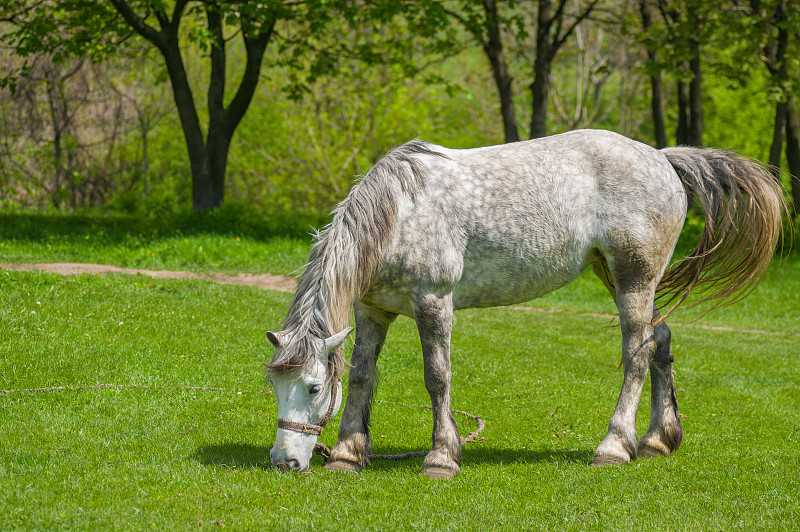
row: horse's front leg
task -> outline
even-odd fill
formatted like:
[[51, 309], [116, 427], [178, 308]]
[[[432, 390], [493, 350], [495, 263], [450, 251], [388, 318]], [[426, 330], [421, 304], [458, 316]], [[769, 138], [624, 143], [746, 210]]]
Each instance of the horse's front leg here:
[[422, 344], [424, 363], [424, 381], [432, 401], [433, 423], [432, 448], [423, 462], [422, 474], [432, 478], [452, 478], [460, 472], [461, 454], [461, 440], [450, 407], [450, 385], [451, 377], [450, 354], [450, 341], [453, 318], [452, 295], [440, 297], [430, 294], [418, 299], [415, 311], [415, 316]]
[[377, 385], [377, 359], [385, 340], [388, 328], [397, 316], [366, 305], [358, 303], [355, 308], [356, 335], [348, 381], [348, 394], [340, 425], [337, 444], [331, 451], [331, 456], [324, 469], [332, 471], [360, 471], [369, 464], [369, 456], [371, 449], [371, 442], [369, 432], [369, 423], [373, 396]]

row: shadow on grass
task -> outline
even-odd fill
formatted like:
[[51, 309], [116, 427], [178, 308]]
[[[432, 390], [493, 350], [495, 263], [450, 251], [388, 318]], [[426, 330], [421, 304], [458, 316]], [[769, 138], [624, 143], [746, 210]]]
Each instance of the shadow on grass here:
[[238, 209], [234, 206], [201, 213], [183, 212], [157, 217], [149, 217], [96, 210], [88, 210], [80, 213], [58, 212], [0, 212], [0, 238], [13, 239], [20, 241], [38, 241], [49, 236], [82, 235], [93, 235], [101, 238], [105, 245], [114, 245], [124, 242], [132, 235], [141, 234], [151, 238], [168, 236], [176, 234], [187, 236], [199, 234], [226, 235], [234, 234], [258, 240], [266, 240], [278, 237], [287, 237], [307, 239], [312, 228], [321, 228], [329, 219], [325, 216], [311, 216], [307, 215], [279, 216], [259, 213]]
[[508, 464], [521, 463], [525, 464], [536, 463], [581, 463], [589, 465], [594, 457], [594, 451], [590, 449], [583, 450], [543, 449], [534, 450], [530, 449], [500, 449], [487, 446], [479, 446], [471, 447], [467, 444], [462, 451], [462, 465], [471, 463], [486, 464]]
[[[502, 449], [484, 446], [474, 446], [466, 445], [462, 451], [462, 468], [468, 468], [480, 465], [487, 465], [492, 466], [520, 464], [536, 464], [551, 463], [584, 465], [588, 467], [594, 456], [593, 450], [570, 450], [548, 449], [537, 450], [523, 449]], [[421, 456], [402, 460], [381, 459], [377, 458], [372, 460], [370, 469], [379, 470], [411, 469], [418, 472], [425, 457]], [[398, 455], [420, 450], [403, 447], [382, 447], [373, 450], [376, 454], [393, 455]]]
[[[468, 446], [462, 450], [462, 470], [467, 470], [483, 465], [493, 468], [501, 466], [540, 464], [555, 464], [583, 466], [588, 468], [593, 458], [593, 450], [570, 450], [548, 449], [539, 450], [521, 449], [503, 449], [488, 447]], [[414, 473], [419, 473], [424, 457], [417, 457], [399, 461], [384, 459], [373, 459], [370, 468], [377, 471], [388, 471], [406, 469]], [[401, 454], [420, 449], [415, 449], [395, 447], [383, 447], [374, 451], [381, 454]]]
[[269, 459], [269, 447], [240, 443], [209, 444], [198, 448], [192, 458], [207, 466], [218, 467], [248, 469], [256, 468], [266, 470], [273, 469]]
[[[537, 450], [523, 449], [501, 449], [484, 446], [465, 446], [462, 455], [462, 467], [481, 464], [501, 465], [547, 463], [573, 463], [589, 465], [593, 457], [593, 450], [570, 450], [548, 449]], [[199, 447], [193, 457], [202, 464], [214, 467], [269, 470], [273, 468], [269, 460], [269, 447], [242, 443], [225, 443]], [[370, 468], [376, 470], [388, 470], [412, 467], [419, 468], [424, 458], [420, 456], [401, 460], [375, 458]], [[389, 455], [398, 455], [421, 450], [394, 446], [375, 449], [376, 454]], [[313, 455], [311, 463], [313, 467], [320, 467], [325, 463], [319, 456]]]

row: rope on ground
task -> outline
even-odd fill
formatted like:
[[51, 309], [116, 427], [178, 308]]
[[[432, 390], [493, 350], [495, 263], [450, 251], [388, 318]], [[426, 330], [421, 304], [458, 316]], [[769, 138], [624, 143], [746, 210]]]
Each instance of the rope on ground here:
[[[461, 437], [461, 444], [465, 444], [477, 441], [484, 441], [483, 437], [478, 438], [483, 431], [485, 426], [485, 421], [478, 416], [462, 410], [451, 409], [451, 412], [465, 416], [476, 422], [477, 428], [465, 437]], [[407, 453], [397, 454], [369, 454], [369, 460], [387, 460], [398, 461], [425, 456], [429, 451], [412, 451]], [[314, 448], [314, 452], [321, 456], [326, 461], [330, 458], [330, 448], [321, 442], [317, 442]], [[432, 410], [431, 405], [423, 405], [381, 400], [378, 400], [377, 403], [387, 404]]]

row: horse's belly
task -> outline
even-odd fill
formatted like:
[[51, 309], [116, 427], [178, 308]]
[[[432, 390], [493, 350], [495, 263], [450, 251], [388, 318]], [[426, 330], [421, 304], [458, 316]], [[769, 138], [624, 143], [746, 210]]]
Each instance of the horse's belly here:
[[454, 307], [458, 309], [483, 307], [504, 306], [529, 301], [561, 288], [577, 277], [586, 268], [586, 261], [581, 259], [564, 261], [563, 256], [561, 261], [546, 262], [538, 260], [489, 259], [481, 261], [471, 261], [465, 263], [462, 277], [453, 288], [453, 297]]
[[[559, 289], [577, 277], [592, 260], [594, 234], [579, 223], [559, 225], [539, 218], [534, 225], [515, 226], [512, 220], [504, 220], [493, 227], [479, 227], [480, 230], [453, 232], [464, 236], [460, 239], [453, 237], [442, 227], [430, 238], [416, 239], [413, 245], [406, 233], [400, 232], [397, 242], [387, 253], [380, 273], [363, 299], [366, 303], [394, 313], [413, 316], [415, 302], [424, 294], [452, 294], [454, 309], [502, 306], [525, 302]], [[436, 227], [432, 221], [425, 228]]]
[[400, 282], [403, 277], [396, 274], [380, 277], [363, 298], [363, 302], [390, 312], [414, 317], [414, 301], [423, 293], [452, 293], [454, 309], [480, 308], [511, 305], [535, 299], [560, 288], [572, 281], [585, 269], [587, 262], [580, 260], [573, 261], [568, 265], [552, 261], [545, 265], [538, 261], [494, 260], [465, 262], [460, 279], [451, 285], [444, 283], [432, 283], [407, 271], [404, 281]]

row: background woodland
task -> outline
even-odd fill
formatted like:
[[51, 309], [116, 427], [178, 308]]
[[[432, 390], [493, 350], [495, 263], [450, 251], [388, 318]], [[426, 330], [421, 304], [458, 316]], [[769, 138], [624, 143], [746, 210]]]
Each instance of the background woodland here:
[[800, 32], [800, 5], [784, 0], [544, 0], [304, 1], [230, 2], [183, 0], [0, 0], [0, 205], [5, 208], [43, 207], [70, 210], [92, 207], [158, 216], [192, 208], [197, 211], [223, 206], [276, 215], [327, 213], [346, 193], [352, 183], [393, 146], [418, 137], [456, 149], [534, 138], [579, 128], [606, 128], [658, 147], [677, 144], [729, 148], [773, 165], [794, 205], [800, 205], [800, 183], [788, 174], [800, 175], [800, 118], [797, 110]]

